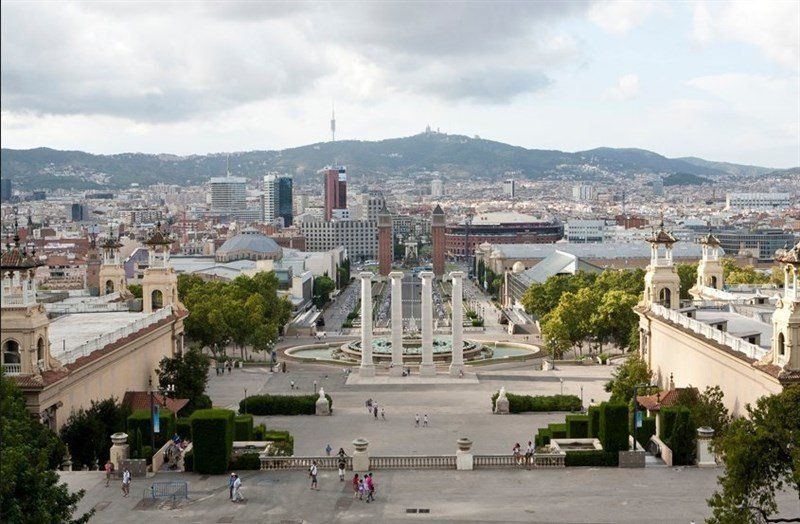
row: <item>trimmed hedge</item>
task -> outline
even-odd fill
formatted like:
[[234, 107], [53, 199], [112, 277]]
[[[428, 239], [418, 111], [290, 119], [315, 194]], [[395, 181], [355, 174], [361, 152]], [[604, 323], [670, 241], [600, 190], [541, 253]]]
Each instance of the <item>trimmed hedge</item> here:
[[547, 428], [540, 428], [535, 437], [535, 444], [537, 447], [546, 445], [550, 444], [551, 436], [551, 431]]
[[234, 426], [234, 441], [251, 441], [253, 433], [253, 416], [248, 414], [249, 415], [239, 415], [235, 417]]
[[650, 439], [656, 432], [656, 421], [655, 417], [643, 417], [642, 422], [642, 426], [636, 430], [637, 442], [645, 449]]
[[588, 415], [590, 419], [589, 430], [589, 434], [590, 438], [599, 438], [600, 418], [600, 407], [596, 405], [588, 407]]
[[548, 425], [548, 426], [552, 439], [562, 439], [567, 438], [567, 425], [564, 423], [552, 423]]
[[182, 439], [191, 441], [191, 421], [189, 417], [185, 418], [181, 418], [177, 419], [176, 424], [176, 432]]
[[589, 450], [585, 451], [570, 451], [566, 453], [565, 460], [565, 467], [589, 466], [598, 467], [617, 467], [619, 464], [619, 456], [618, 452], [610, 452], [599, 450]]
[[669, 409], [675, 409], [675, 421], [671, 434], [666, 443], [673, 453], [673, 465], [690, 465], [694, 463], [696, 448], [696, 434], [691, 422], [691, 414], [690, 409], [684, 406]]
[[191, 429], [194, 440], [192, 445], [195, 452], [194, 467], [195, 471], [202, 474], [220, 474], [225, 472], [229, 464], [232, 447], [235, 415], [233, 411], [222, 409], [206, 409], [195, 411], [191, 417]]
[[[244, 413], [245, 411], [249, 414], [262, 416], [273, 415], [314, 415], [316, 412], [316, 402], [319, 395], [270, 395], [258, 395], [249, 397], [240, 401], [239, 408], [240, 413]], [[326, 394], [331, 411], [332, 413], [332, 397]]]
[[677, 416], [677, 407], [668, 407], [660, 409], [659, 416], [661, 419], [659, 438], [666, 443], [669, 438], [671, 437]]
[[245, 453], [240, 455], [232, 456], [230, 463], [230, 469], [234, 471], [241, 470], [260, 470], [261, 464], [258, 453]]
[[[135, 410], [127, 419], [127, 434], [133, 434], [138, 429], [141, 433], [143, 445], [150, 445], [151, 441], [151, 423], [149, 410]], [[156, 433], [155, 442], [158, 449], [171, 438], [175, 432], [175, 419], [171, 411], [162, 407], [159, 411], [159, 433]]]
[[590, 418], [588, 415], [568, 415], [565, 417], [567, 429], [567, 438], [589, 438]]
[[[509, 401], [509, 411], [512, 413], [535, 412], [570, 411], [579, 411], [582, 409], [580, 397], [573, 395], [535, 396], [525, 395], [518, 395], [507, 392], [507, 397]], [[492, 395], [492, 408], [494, 412], [496, 401], [499, 395], [498, 391]]]
[[627, 451], [629, 447], [628, 432], [628, 405], [623, 403], [612, 403], [604, 402], [600, 407], [600, 426], [599, 437], [604, 451], [609, 452]]
[[188, 472], [192, 472], [194, 469], [194, 456], [193, 451], [190, 451], [184, 455], [184, 471]]

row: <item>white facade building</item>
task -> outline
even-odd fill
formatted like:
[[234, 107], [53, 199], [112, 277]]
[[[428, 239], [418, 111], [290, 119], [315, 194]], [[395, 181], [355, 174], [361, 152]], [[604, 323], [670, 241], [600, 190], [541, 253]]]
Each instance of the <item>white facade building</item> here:
[[350, 259], [373, 259], [377, 257], [378, 243], [377, 222], [368, 220], [336, 220], [326, 221], [322, 219], [305, 215], [298, 220], [299, 226], [306, 241], [306, 251], [327, 251], [341, 247], [345, 248]]
[[738, 209], [770, 210], [779, 209], [788, 209], [792, 204], [792, 195], [785, 193], [728, 193], [726, 199], [726, 206], [727, 210]]
[[590, 201], [595, 199], [595, 190], [593, 186], [587, 185], [577, 185], [573, 187], [572, 194], [573, 200], [578, 201]]
[[514, 198], [516, 193], [516, 187], [514, 179], [506, 179], [503, 184], [503, 192], [504, 196], [508, 196], [509, 197]]
[[246, 179], [242, 177], [232, 177], [228, 176], [211, 178], [210, 182], [211, 198], [211, 206], [213, 211], [229, 211], [242, 210], [246, 208]]
[[605, 241], [605, 221], [601, 220], [569, 220], [565, 226], [565, 237], [569, 243], [600, 243]]
[[271, 173], [263, 177], [264, 191], [264, 221], [268, 223], [274, 223], [278, 216], [278, 197], [279, 193], [278, 182], [278, 175], [275, 173]]

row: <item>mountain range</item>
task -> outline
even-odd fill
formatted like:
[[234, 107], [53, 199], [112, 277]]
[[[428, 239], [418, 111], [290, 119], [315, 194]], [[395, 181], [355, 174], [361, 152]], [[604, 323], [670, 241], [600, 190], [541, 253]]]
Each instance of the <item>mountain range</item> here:
[[318, 143], [290, 149], [182, 156], [167, 154], [126, 153], [109, 155], [96, 155], [79, 151], [63, 151], [46, 148], [24, 150], [2, 149], [0, 163], [3, 178], [9, 177], [16, 187], [27, 189], [58, 188], [83, 189], [122, 188], [134, 183], [144, 186], [159, 182], [182, 185], [199, 185], [214, 176], [224, 176], [227, 168], [232, 175], [255, 179], [270, 171], [292, 173], [298, 184], [309, 183], [320, 168], [330, 164], [347, 165], [350, 176], [417, 176], [430, 178], [430, 172], [437, 171], [445, 178], [464, 177], [487, 179], [501, 179], [511, 173], [518, 178], [602, 181], [642, 174], [670, 175], [675, 174], [691, 175], [712, 181], [721, 177], [745, 177], [766, 175], [774, 170], [769, 168], [710, 161], [694, 157], [668, 158], [655, 152], [639, 149], [600, 148], [572, 153], [553, 150], [530, 149], [475, 137], [428, 132], [413, 136], [375, 141], [341, 141]]

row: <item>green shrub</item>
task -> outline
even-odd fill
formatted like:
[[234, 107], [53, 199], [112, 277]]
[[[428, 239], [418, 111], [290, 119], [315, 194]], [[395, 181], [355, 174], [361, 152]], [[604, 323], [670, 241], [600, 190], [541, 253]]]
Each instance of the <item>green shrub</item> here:
[[249, 415], [239, 415], [235, 417], [234, 436], [234, 441], [248, 441], [252, 440], [253, 428], [253, 416], [248, 414]]
[[[248, 414], [263, 416], [274, 415], [314, 415], [316, 411], [316, 402], [319, 395], [257, 395], [246, 398], [246, 410]], [[245, 412], [245, 398], [240, 403], [239, 408], [240, 412]], [[329, 405], [332, 411], [332, 396], [326, 394]]]
[[636, 429], [636, 434], [637, 442], [644, 448], [646, 447], [650, 439], [656, 433], [656, 421], [655, 417], [643, 417], [641, 427]]
[[142, 449], [140, 458], [142, 458], [146, 459], [146, 464], [148, 465], [152, 464], [153, 448], [149, 445], [145, 445], [140, 449]]
[[264, 441], [264, 434], [266, 431], [265, 424], [261, 424], [253, 428], [252, 437], [252, 441]]
[[551, 436], [552, 438], [551, 432], [549, 428], [540, 428], [537, 433], [535, 437], [535, 444], [538, 448], [538, 446], [544, 446], [550, 444]]
[[567, 415], [565, 418], [567, 429], [567, 438], [589, 438], [589, 433], [590, 419], [588, 415]]
[[564, 423], [552, 423], [548, 425], [552, 439], [562, 439], [567, 438], [567, 425]]
[[675, 423], [670, 436], [666, 443], [673, 453], [673, 465], [689, 465], [694, 463], [695, 453], [695, 430], [692, 426], [691, 421], [691, 413], [688, 408], [681, 406], [676, 409]]
[[660, 409], [659, 416], [661, 419], [659, 437], [665, 444], [670, 437], [671, 437], [676, 420], [678, 409], [677, 407], [668, 407]]
[[[132, 435], [138, 428], [141, 432], [143, 444], [151, 445], [151, 423], [149, 410], [136, 410], [127, 419], [127, 433]], [[158, 449], [175, 434], [175, 418], [170, 410], [162, 407], [159, 411], [159, 431], [155, 437], [155, 444]]]
[[193, 462], [194, 464], [194, 455], [193, 451], [190, 451], [184, 455], [184, 469], [186, 472], [190, 472], [194, 471]]
[[[512, 413], [535, 412], [566, 411], [578, 411], [582, 410], [580, 398], [574, 395], [533, 396], [527, 395], [518, 395], [507, 392], [507, 397], [509, 401], [509, 411]], [[496, 400], [500, 393], [497, 392], [492, 395], [492, 407], [494, 412]]]
[[600, 407], [596, 405], [588, 407], [588, 415], [590, 420], [589, 429], [589, 434], [591, 438], [599, 438], [600, 418]]
[[602, 444], [604, 451], [611, 452], [625, 451], [629, 449], [628, 432], [628, 405], [623, 403], [616, 403], [604, 402], [600, 407], [600, 425], [599, 438]]
[[233, 411], [222, 409], [205, 409], [196, 411], [191, 415], [191, 428], [193, 439], [193, 448], [195, 453], [194, 470], [203, 474], [220, 474], [226, 471], [228, 466], [232, 447], [235, 415]]
[[242, 470], [260, 470], [261, 464], [258, 453], [244, 453], [244, 454], [232, 456], [230, 464], [230, 469], [235, 471]]
[[289, 436], [287, 439], [273, 440], [273, 444], [270, 455], [292, 456], [294, 449], [294, 440], [292, 436]]
[[588, 450], [586, 451], [572, 451], [566, 452], [565, 461], [565, 466], [570, 467], [584, 466], [603, 467], [618, 467], [619, 452], [610, 452], [599, 450]]
[[191, 441], [191, 421], [188, 417], [186, 418], [178, 418], [176, 422], [176, 432], [182, 439]]

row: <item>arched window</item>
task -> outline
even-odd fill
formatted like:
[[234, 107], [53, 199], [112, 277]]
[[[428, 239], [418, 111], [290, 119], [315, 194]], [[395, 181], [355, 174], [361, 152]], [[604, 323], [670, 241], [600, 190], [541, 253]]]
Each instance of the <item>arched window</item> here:
[[712, 276], [711, 279], [711, 287], [715, 289], [719, 288], [718, 287], [717, 282], [717, 278], [716, 276]]
[[785, 354], [785, 341], [784, 334], [779, 332], [778, 336], [778, 340], [777, 344], [778, 354], [780, 356], [784, 356]]
[[671, 290], [667, 288], [663, 288], [660, 292], [659, 296], [659, 300], [660, 304], [666, 308], [671, 308]]
[[105, 294], [110, 294], [114, 292], [114, 285], [113, 281], [109, 279], [109, 280], [106, 281], [105, 286]]
[[163, 307], [163, 292], [157, 289], [151, 292], [151, 299], [152, 309], [155, 310], [159, 309]]
[[8, 340], [3, 344], [2, 357], [2, 364], [21, 364], [21, 359], [19, 349], [19, 343], [14, 340]]
[[44, 360], [44, 356], [45, 346], [44, 341], [42, 337], [39, 337], [38, 341], [37, 342], [37, 361], [42, 361]]

